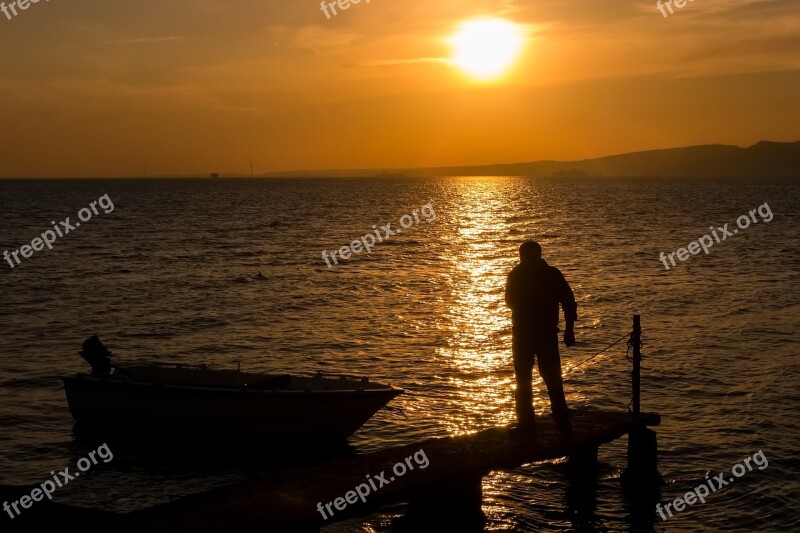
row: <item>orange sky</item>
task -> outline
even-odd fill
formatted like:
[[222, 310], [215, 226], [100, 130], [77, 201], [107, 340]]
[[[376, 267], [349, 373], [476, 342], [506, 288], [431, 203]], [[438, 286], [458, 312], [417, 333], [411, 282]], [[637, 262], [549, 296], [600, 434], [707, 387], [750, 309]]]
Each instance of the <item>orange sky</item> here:
[[[582, 158], [645, 149], [711, 143], [748, 145], [758, 140], [800, 140], [800, 3], [796, 0], [695, 0], [665, 19], [650, 0], [494, 0], [365, 0], [328, 20], [316, 0], [139, 0], [53, 0], [32, 5], [10, 20], [0, 13], [0, 176], [139, 176], [147, 159], [151, 174], [248, 172], [252, 160], [257, 173], [292, 169], [429, 166]], [[523, 55], [503, 79], [479, 83], [450, 64], [448, 38], [462, 21], [480, 17], [502, 18], [520, 24], [527, 36]]]

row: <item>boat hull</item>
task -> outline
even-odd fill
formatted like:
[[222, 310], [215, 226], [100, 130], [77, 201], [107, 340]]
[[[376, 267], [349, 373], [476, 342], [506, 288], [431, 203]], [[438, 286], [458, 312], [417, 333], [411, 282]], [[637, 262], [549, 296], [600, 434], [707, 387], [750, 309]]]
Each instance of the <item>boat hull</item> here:
[[137, 432], [158, 428], [205, 433], [219, 432], [288, 438], [310, 438], [328, 441], [339, 441], [347, 439], [378, 411], [403, 391], [393, 387], [381, 389], [346, 391], [255, 391], [174, 386], [155, 383], [123, 382], [111, 379], [78, 377], [62, 377], [70, 410], [75, 420], [83, 426], [120, 429], [127, 428]]

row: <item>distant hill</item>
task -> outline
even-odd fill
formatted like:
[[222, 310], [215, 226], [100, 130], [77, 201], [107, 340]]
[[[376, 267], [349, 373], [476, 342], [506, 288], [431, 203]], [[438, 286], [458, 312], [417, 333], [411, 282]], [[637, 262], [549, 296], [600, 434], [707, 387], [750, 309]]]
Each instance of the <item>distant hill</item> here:
[[489, 175], [552, 176], [693, 177], [800, 177], [800, 142], [776, 142], [762, 141], [746, 148], [730, 145], [706, 145], [637, 152], [576, 161], [540, 161], [521, 163], [401, 169], [352, 169], [312, 171], [278, 172], [264, 175], [276, 177], [392, 177], [400, 175], [411, 176], [484, 176]]

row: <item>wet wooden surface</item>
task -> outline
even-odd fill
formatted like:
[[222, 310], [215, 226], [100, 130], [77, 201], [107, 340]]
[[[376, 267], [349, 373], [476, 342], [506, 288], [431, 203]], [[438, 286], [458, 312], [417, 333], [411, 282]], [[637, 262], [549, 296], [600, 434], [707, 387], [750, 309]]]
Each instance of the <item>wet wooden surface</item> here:
[[[384, 504], [408, 499], [420, 490], [441, 485], [453, 480], [478, 479], [492, 471], [510, 469], [526, 464], [561, 458], [593, 449], [626, 435], [634, 426], [629, 412], [577, 410], [572, 412], [573, 437], [570, 443], [563, 442], [551, 417], [537, 417], [537, 443], [520, 441], [511, 434], [508, 427], [496, 427], [465, 435], [430, 439], [373, 453], [291, 468], [265, 478], [246, 481], [188, 497], [149, 509], [125, 515], [82, 510], [48, 503], [46, 512], [19, 517], [16, 524], [32, 531], [49, 526], [83, 530], [126, 531], [209, 530], [234, 531], [317, 531], [320, 526], [374, 510]], [[318, 510], [317, 503], [332, 503], [364, 483], [371, 489], [364, 502], [348, 503], [343, 511], [332, 506], [333, 516], [326, 520]], [[641, 420], [643, 425], [658, 425], [661, 417], [653, 413], [644, 413]], [[397, 476], [392, 467], [402, 462], [408, 471]], [[425, 463], [419, 451], [423, 451], [429, 465], [424, 470], [418, 462]], [[376, 491], [367, 483], [373, 481]]]

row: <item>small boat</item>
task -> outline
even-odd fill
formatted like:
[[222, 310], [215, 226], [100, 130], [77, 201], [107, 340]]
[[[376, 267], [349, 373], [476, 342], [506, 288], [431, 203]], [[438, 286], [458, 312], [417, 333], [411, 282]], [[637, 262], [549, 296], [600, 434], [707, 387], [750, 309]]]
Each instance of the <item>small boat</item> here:
[[261, 374], [231, 370], [213, 370], [204, 365], [168, 364], [158, 363], [121, 367], [110, 364], [110, 352], [100, 356], [85, 349], [92, 339], [96, 339], [95, 348], [100, 341], [96, 336], [87, 341], [81, 354], [94, 367], [91, 374], [79, 373], [74, 376], [62, 377], [69, 407], [74, 419], [84, 427], [123, 428], [138, 431], [168, 428], [181, 431], [187, 430], [206, 434], [216, 432], [285, 438], [308, 438], [325, 441], [343, 441], [354, 433], [377, 412], [404, 391], [400, 388], [370, 381], [366, 378], [335, 377], [318, 374], [311, 376]]

